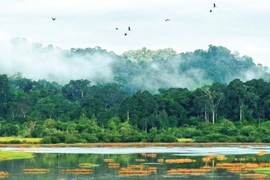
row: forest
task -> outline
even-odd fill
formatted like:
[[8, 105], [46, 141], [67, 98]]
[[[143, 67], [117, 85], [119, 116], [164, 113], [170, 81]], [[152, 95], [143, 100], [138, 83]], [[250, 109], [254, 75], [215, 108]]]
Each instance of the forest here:
[[[101, 75], [91, 79], [74, 79], [66, 83], [43, 79], [34, 80], [26, 77], [20, 72], [13, 74], [1, 73], [0, 78], [0, 136], [41, 137], [43, 143], [70, 143], [105, 142], [176, 142], [182, 138], [189, 138], [196, 142], [270, 142], [270, 89], [268, 68], [260, 64], [256, 65], [251, 57], [241, 56], [236, 52], [232, 53], [225, 47], [209, 45], [208, 50], [197, 50], [190, 52], [177, 54], [174, 50], [168, 49], [152, 51], [145, 48], [135, 51], [129, 51], [120, 56], [100, 48], [76, 49], [60, 52], [68, 59], [75, 56], [87, 56], [91, 62], [95, 53], [111, 56], [116, 59], [111, 66], [111, 80], [105, 79]], [[55, 51], [54, 47], [40, 47], [40, 51]]]

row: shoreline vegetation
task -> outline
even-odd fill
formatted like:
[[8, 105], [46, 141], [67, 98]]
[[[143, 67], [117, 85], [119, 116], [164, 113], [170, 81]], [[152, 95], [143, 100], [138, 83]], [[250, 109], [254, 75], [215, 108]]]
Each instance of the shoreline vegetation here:
[[259, 146], [261, 147], [270, 146], [270, 143], [220, 143], [216, 142], [210, 143], [203, 143], [191, 142], [186, 143], [182, 142], [174, 143], [158, 143], [144, 142], [146, 143], [138, 142], [127, 142], [123, 143], [81, 143], [67, 144], [63, 143], [55, 144], [0, 144], [0, 148], [7, 147], [25, 147], [29, 148], [34, 147], [32, 148], [39, 147], [87, 147], [85, 148], [92, 147], [109, 147], [113, 148], [124, 147], [192, 147], [190, 146], [197, 147], [206, 147], [227, 146], [237, 146], [245, 148], [245, 147], [250, 146]]

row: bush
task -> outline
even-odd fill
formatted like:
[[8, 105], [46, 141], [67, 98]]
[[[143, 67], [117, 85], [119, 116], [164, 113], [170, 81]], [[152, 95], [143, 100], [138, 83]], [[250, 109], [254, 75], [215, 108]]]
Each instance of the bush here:
[[60, 141], [58, 137], [56, 136], [51, 136], [51, 143], [53, 144], [60, 143]]
[[239, 142], [250, 142], [248, 137], [247, 136], [239, 135], [235, 137], [236, 141]]
[[234, 142], [236, 141], [234, 137], [228, 136], [222, 134], [216, 133], [212, 133], [214, 134], [209, 134], [205, 136], [200, 136], [195, 138], [195, 142]]
[[175, 137], [171, 135], [162, 133], [163, 134], [159, 134], [155, 136], [154, 141], [155, 142], [178, 142], [178, 139]]
[[66, 135], [66, 138], [65, 143], [74, 143], [78, 142], [77, 138], [73, 135], [69, 134], [70, 135]]
[[12, 144], [21, 144], [21, 141], [19, 140], [10, 140], [9, 143]]
[[51, 137], [50, 136], [46, 136], [42, 138], [40, 142], [42, 144], [51, 144]]
[[263, 141], [261, 142], [268, 143], [270, 142], [270, 137], [268, 136], [269, 137], [265, 137], [261, 140]]
[[93, 143], [98, 142], [98, 138], [97, 137], [93, 135], [90, 135], [86, 137], [86, 141], [90, 143]]

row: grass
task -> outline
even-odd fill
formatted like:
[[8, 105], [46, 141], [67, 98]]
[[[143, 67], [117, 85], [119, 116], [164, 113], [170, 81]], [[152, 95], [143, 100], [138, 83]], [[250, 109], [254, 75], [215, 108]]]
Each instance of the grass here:
[[183, 143], [189, 143], [193, 142], [193, 139], [187, 138], [178, 138], [178, 142]]
[[40, 143], [40, 142], [42, 138], [30, 138], [14, 137], [0, 137], [0, 143], [16, 143], [17, 141], [18, 145], [20, 143], [26, 143], [33, 144]]
[[34, 153], [25, 152], [21, 152], [5, 151], [0, 151], [0, 161], [8, 160], [23, 159], [28, 159], [34, 157], [33, 154]]

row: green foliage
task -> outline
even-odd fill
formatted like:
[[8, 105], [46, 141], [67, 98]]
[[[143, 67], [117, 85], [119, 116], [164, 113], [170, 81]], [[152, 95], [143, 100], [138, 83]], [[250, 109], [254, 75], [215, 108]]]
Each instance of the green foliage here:
[[168, 134], [161, 133], [161, 134], [156, 135], [154, 139], [154, 142], [178, 142], [178, 139], [172, 135]]
[[[45, 80], [34, 81], [24, 78], [19, 73], [11, 77], [0, 75], [0, 136], [11, 136], [34, 137], [42, 138], [41, 143], [53, 143], [118, 142], [177, 142], [177, 138], [186, 138], [193, 139], [197, 142], [269, 142], [270, 128], [270, 96], [270, 84], [262, 79], [254, 79], [246, 82], [236, 79], [227, 84], [215, 83], [192, 90], [185, 88], [159, 88], [159, 93], [155, 94], [145, 90], [131, 94], [126, 88], [131, 85], [129, 79], [125, 80], [122, 76], [117, 76], [114, 83], [103, 83], [92, 85], [89, 80], [72, 80], [67, 84], [62, 86], [54, 82], [49, 82]], [[191, 62], [183, 62], [184, 65], [198, 60], [192, 60], [188, 58], [209, 58], [213, 61], [220, 61], [226, 57], [237, 65], [240, 57], [234, 57], [226, 48], [210, 46], [207, 52], [202, 50], [191, 53], [181, 54], [181, 58], [187, 59]], [[157, 60], [157, 55], [152, 55], [151, 63], [165, 63], [164, 59]], [[245, 62], [247, 67], [252, 66], [252, 61], [245, 56]], [[135, 65], [141, 68], [150, 64], [141, 62]], [[25, 143], [15, 139], [6, 143]], [[179, 58], [173, 52], [169, 58]], [[222, 76], [217, 72], [212, 72], [217, 76]], [[146, 54], [151, 52], [144, 50]], [[229, 62], [222, 62], [223, 65]]]
[[51, 136], [45, 136], [45, 138], [44, 136], [40, 142], [42, 144], [51, 144], [52, 143]]

